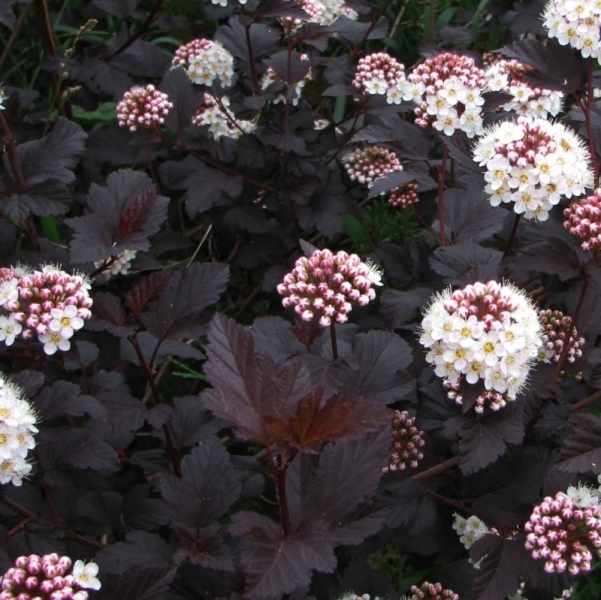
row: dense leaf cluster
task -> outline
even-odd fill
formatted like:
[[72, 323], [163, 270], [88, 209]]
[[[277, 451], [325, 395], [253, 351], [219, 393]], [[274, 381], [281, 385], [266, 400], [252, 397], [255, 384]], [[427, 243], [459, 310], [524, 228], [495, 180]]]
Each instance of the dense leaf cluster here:
[[[546, 36], [540, 17], [542, 2], [476, 2], [420, 4], [398, 0], [348, 0], [349, 13], [328, 26], [307, 22], [309, 3], [292, 0], [252, 0], [228, 3], [128, 0], [0, 2], [0, 76], [6, 97], [0, 116], [0, 267], [60, 265], [68, 273], [83, 273], [91, 280], [92, 318], [71, 339], [71, 350], [46, 356], [37, 341], [0, 342], [0, 371], [21, 389], [38, 414], [31, 474], [20, 487], [0, 485], [0, 575], [21, 555], [55, 553], [98, 563], [102, 589], [89, 595], [96, 600], [335, 599], [347, 591], [394, 599], [426, 581], [439, 582], [465, 600], [503, 600], [521, 589], [527, 598], [554, 598], [573, 585], [577, 600], [600, 597], [599, 566], [586, 579], [547, 573], [526, 548], [524, 526], [536, 503], [579, 482], [596, 486], [601, 470], [601, 257], [563, 227], [565, 198], [545, 222], [527, 221], [488, 201], [483, 170], [472, 158], [472, 142], [461, 131], [450, 137], [414, 125], [413, 103], [388, 104], [384, 95], [362, 93], [352, 83], [360, 57], [385, 50], [408, 69], [443, 50], [471, 57], [483, 68], [483, 51], [497, 51], [528, 66], [527, 83], [565, 94], [561, 121], [579, 133], [587, 147], [601, 155], [601, 104], [592, 93], [601, 78], [596, 62]], [[451, 400], [418, 341], [422, 311], [437, 291], [490, 280], [514, 282], [541, 309], [562, 310], [586, 340], [576, 361], [539, 362], [516, 400], [499, 411], [473, 412], [474, 397], [460, 405]], [[298, 258], [320, 248], [353, 252], [380, 265], [383, 274], [376, 300], [354, 309], [348, 323], [324, 328], [282, 308], [276, 289]], [[194, 84], [183, 67], [171, 68], [174, 51], [198, 37], [218, 42], [234, 57], [233, 86]], [[161, 127], [132, 132], [118, 125], [116, 105], [133, 85], [150, 85], [166, 94], [173, 105]], [[418, 468], [389, 469], [395, 411], [407, 411], [425, 440]], [[367, 186], [349, 178], [344, 159], [371, 144], [395, 153], [403, 166]], [[229, 135], [216, 136], [191, 120], [206, 103], [205, 92], [229, 117]], [[453, 527], [453, 513], [477, 517], [492, 531], [465, 549]], [[502, 110], [508, 94], [486, 93], [484, 125], [518, 117]], [[415, 188], [420, 202], [404, 207], [388, 203], [388, 192], [406, 184]], [[125, 251], [133, 262], [119, 263]]]

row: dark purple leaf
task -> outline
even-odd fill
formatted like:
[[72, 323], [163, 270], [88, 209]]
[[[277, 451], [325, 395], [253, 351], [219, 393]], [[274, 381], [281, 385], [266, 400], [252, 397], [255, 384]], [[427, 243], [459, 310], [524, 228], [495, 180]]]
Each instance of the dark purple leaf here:
[[12, 373], [9, 378], [10, 381], [20, 387], [23, 391], [26, 397], [31, 400], [39, 389], [44, 385], [45, 379], [44, 374], [36, 371], [25, 370], [18, 373]]
[[394, 189], [403, 184], [414, 182], [418, 183], [422, 192], [436, 187], [436, 183], [426, 175], [415, 171], [404, 170], [390, 173], [375, 180], [368, 193], [368, 198], [375, 198]]
[[382, 498], [385, 503], [390, 506], [387, 522], [389, 527], [393, 528], [404, 527], [410, 535], [419, 535], [431, 527], [436, 518], [436, 504], [426, 493], [422, 484], [411, 479], [404, 480], [384, 486], [384, 494]]
[[229, 277], [229, 266], [219, 263], [194, 263], [185, 270], [175, 272], [172, 276], [166, 289], [158, 301], [144, 311], [139, 318], [151, 334], [161, 340], [169, 339], [191, 338], [202, 333], [208, 320], [205, 311], [210, 305], [215, 303], [226, 288]]
[[159, 527], [168, 523], [171, 515], [170, 510], [162, 500], [148, 497], [151, 490], [151, 486], [146, 484], [141, 484], [133, 486], [130, 490], [124, 497], [121, 509], [123, 521], [129, 528], [149, 530], [154, 531]]
[[113, 544], [97, 553], [95, 559], [103, 573], [116, 574], [122, 574], [143, 564], [145, 568], [161, 568], [173, 566], [173, 549], [157, 535], [141, 531], [134, 531], [126, 535], [126, 541]]
[[182, 545], [175, 556], [175, 560], [178, 564], [187, 559], [191, 563], [209, 569], [213, 569], [230, 572], [234, 571], [234, 557], [231, 548], [224, 543], [223, 538], [219, 533], [210, 530], [198, 531], [178, 529], [177, 534]]
[[127, 319], [124, 307], [120, 299], [116, 296], [107, 292], [100, 292], [93, 295], [94, 305], [92, 318], [86, 327], [94, 331], [101, 331], [105, 330], [118, 337], [125, 337], [133, 335], [135, 328], [127, 323]]
[[126, 576], [120, 575], [114, 575], [102, 578], [102, 586], [99, 592], [95, 592], [95, 600], [163, 600], [168, 589], [175, 577], [177, 569], [176, 567], [164, 567], [160, 568], [142, 568], [129, 571]]
[[525, 251], [515, 258], [515, 264], [521, 269], [530, 269], [540, 271], [551, 274], [557, 274], [564, 281], [568, 280], [577, 276], [580, 268], [580, 260], [576, 251], [566, 242], [558, 238], [549, 236], [539, 243], [529, 246]]
[[305, 526], [286, 538], [279, 525], [267, 518], [254, 513], [240, 512], [233, 516], [230, 530], [233, 535], [241, 538], [241, 560], [246, 576], [246, 596], [251, 600], [269, 600], [280, 598], [282, 594], [289, 594], [299, 587], [310, 584], [312, 570], [324, 573], [332, 572], [336, 565], [336, 559], [332, 547], [333, 539], [323, 524], [313, 523]]
[[169, 422], [169, 427], [175, 448], [179, 449], [209, 440], [217, 433], [221, 426], [219, 419], [214, 419], [208, 411], [204, 409], [200, 397], [196, 396], [186, 396], [173, 399], [174, 409], [174, 413]]
[[156, 302], [167, 287], [173, 273], [174, 272], [162, 270], [151, 274], [139, 280], [130, 291], [126, 294], [125, 303], [133, 316], [137, 316], [146, 309], [149, 304]]
[[[145, 360], [149, 363], [154, 356], [153, 365], [159, 365], [165, 362], [169, 356], [174, 356], [187, 359], [201, 360], [205, 357], [201, 352], [189, 344], [177, 340], [169, 339], [164, 341], [159, 344], [159, 340], [154, 336], [147, 332], [141, 332], [136, 336], [140, 349]], [[136, 351], [129, 340], [125, 339], [121, 339], [120, 345], [121, 349], [121, 356], [123, 360], [127, 360], [140, 367], [140, 361]], [[159, 350], [155, 353], [158, 344]]]
[[456, 285], [463, 285], [480, 281], [498, 280], [497, 270], [502, 257], [502, 253], [491, 248], [485, 248], [467, 240], [461, 243], [452, 246], [440, 247], [433, 252], [430, 262], [432, 269], [437, 273], [442, 276], [445, 283]]
[[383, 316], [393, 329], [399, 327], [414, 319], [418, 310], [427, 305], [428, 300], [432, 295], [433, 291], [429, 288], [419, 287], [407, 291], [389, 290], [385, 290], [381, 297], [381, 312]]
[[167, 72], [161, 83], [160, 90], [168, 95], [169, 99], [174, 105], [165, 119], [165, 125], [171, 129], [176, 131], [180, 131], [191, 122], [191, 119], [204, 99], [198, 95], [195, 95], [192, 82], [183, 68], [176, 68]]
[[311, 62], [305, 58], [302, 58], [302, 54], [295, 51], [289, 52], [285, 50], [272, 55], [269, 59], [264, 61], [267, 66], [272, 68], [276, 75], [289, 84], [294, 84], [304, 79], [308, 72], [311, 66]]
[[63, 183], [55, 179], [49, 179], [41, 182], [19, 187], [6, 199], [2, 206], [4, 214], [11, 219], [22, 220], [30, 214], [37, 216], [52, 216], [65, 214], [69, 209], [72, 203], [72, 198], [70, 193]]
[[228, 453], [219, 441], [213, 440], [208, 442], [202, 442], [183, 459], [181, 465], [182, 475], [181, 480], [173, 475], [165, 475], [161, 481], [160, 487], [164, 502], [172, 509], [174, 524], [194, 529], [208, 526], [225, 514], [233, 503], [238, 499], [241, 489], [240, 477], [236, 469], [232, 466]]
[[139, 0], [94, 0], [93, 3], [106, 13], [114, 16], [124, 18], [132, 16], [134, 14]]
[[454, 416], [445, 423], [445, 434], [451, 439], [459, 438], [460, 462], [460, 469], [464, 475], [470, 475], [489, 465], [506, 452], [507, 444], [520, 444], [524, 437], [524, 425], [520, 413], [512, 404], [497, 412], [480, 416], [471, 413]]
[[47, 420], [60, 415], [82, 416], [86, 413], [94, 417], [103, 419], [106, 415], [106, 410], [93, 396], [81, 395], [81, 390], [77, 385], [64, 381], [58, 381], [48, 387], [44, 388], [38, 396], [34, 399], [34, 404], [41, 420]]
[[601, 473], [601, 417], [591, 414], [578, 414], [570, 420], [571, 426], [567, 435], [564, 440], [556, 465], [559, 469], [573, 473], [587, 473], [591, 471], [597, 475]]
[[251, 330], [254, 340], [256, 351], [267, 352], [274, 360], [279, 363], [295, 355], [305, 354], [306, 349], [296, 337], [293, 332], [290, 323], [279, 317], [261, 317], [254, 320]]

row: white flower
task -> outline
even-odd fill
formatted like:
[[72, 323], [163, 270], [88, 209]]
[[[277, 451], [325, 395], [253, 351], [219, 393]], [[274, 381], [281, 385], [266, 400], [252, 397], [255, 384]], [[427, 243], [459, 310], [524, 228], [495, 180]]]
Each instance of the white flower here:
[[72, 337], [75, 331], [81, 329], [84, 325], [84, 320], [77, 316], [78, 311], [76, 306], [72, 305], [68, 305], [63, 309], [54, 308], [50, 311], [52, 318], [48, 326], [51, 332], [59, 333], [62, 338], [68, 339]]
[[4, 282], [0, 285], [0, 305], [3, 305], [10, 301], [18, 300], [18, 285], [19, 281], [16, 277]]
[[372, 79], [364, 83], [365, 88], [368, 93], [374, 95], [382, 95], [386, 94], [388, 86], [387, 82], [384, 80], [376, 79]]
[[73, 578], [76, 584], [85, 589], [99, 590], [101, 587], [101, 583], [97, 576], [99, 569], [98, 565], [92, 561], [86, 565], [83, 561], [79, 560], [73, 564]]
[[457, 110], [453, 108], [449, 108], [447, 114], [437, 114], [437, 119], [432, 126], [437, 130], [442, 132], [448, 136], [452, 136], [455, 132], [456, 129], [460, 129], [461, 125], [460, 121], [457, 115]]
[[4, 316], [0, 316], [0, 341], [3, 341], [8, 346], [12, 345], [17, 337], [22, 331], [22, 325], [15, 321], [15, 316], [12, 312], [8, 317]]
[[567, 496], [575, 503], [578, 508], [588, 508], [592, 506], [600, 506], [601, 492], [597, 489], [591, 488], [579, 482], [576, 486], [569, 486], [566, 492]]
[[48, 355], [52, 355], [56, 353], [59, 349], [63, 351], [68, 351], [71, 346], [69, 340], [63, 337], [60, 333], [56, 332], [45, 334], [40, 335], [38, 339], [44, 344], [44, 352]]
[[383, 285], [382, 281], [382, 277], [383, 273], [382, 269], [371, 260], [367, 259], [365, 263], [360, 263], [367, 272], [366, 276], [369, 281], [372, 285], [381, 286]]

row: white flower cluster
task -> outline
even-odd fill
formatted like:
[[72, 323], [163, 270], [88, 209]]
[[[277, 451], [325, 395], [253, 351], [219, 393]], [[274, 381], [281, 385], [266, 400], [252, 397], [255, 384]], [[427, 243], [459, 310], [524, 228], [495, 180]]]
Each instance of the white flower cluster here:
[[540, 325], [536, 311], [524, 291], [509, 283], [501, 284], [492, 280], [485, 284], [479, 282], [454, 292], [448, 289], [437, 295], [426, 311], [422, 324], [421, 344], [429, 349], [426, 358], [427, 362], [434, 365], [436, 374], [452, 384], [464, 381], [471, 385], [482, 381], [486, 390], [515, 396], [523, 386], [541, 345]]
[[253, 131], [256, 126], [253, 122], [245, 120], [237, 119], [229, 109], [230, 101], [228, 97], [223, 96], [218, 103], [213, 96], [205, 93], [204, 102], [192, 118], [192, 123], [199, 126], [208, 126], [209, 131], [215, 140], [219, 140], [222, 136], [237, 139], [244, 133], [249, 133]]
[[534, 87], [519, 76], [527, 70], [525, 66], [515, 60], [502, 60], [494, 61], [486, 70], [487, 84], [487, 91], [496, 92], [500, 91], [511, 95], [512, 99], [501, 107], [506, 111], [513, 111], [518, 114], [535, 118], [546, 118], [550, 115], [555, 116], [561, 111], [564, 96], [563, 92]]
[[569, 486], [567, 489], [566, 494], [574, 503], [579, 508], [589, 508], [593, 506], [601, 507], [601, 489], [588, 486], [579, 482], [576, 486]]
[[1, 85], [0, 87], [0, 110], [5, 110], [5, 108], [7, 107], [3, 106], [3, 102], [5, 101], [7, 97], [5, 94], [4, 88]]
[[[347, 592], [337, 600], [371, 600], [371, 596], [368, 594], [358, 595], [353, 592]], [[380, 600], [380, 598], [375, 596], [374, 600]]]
[[[308, 22], [317, 24], [323, 26], [327, 26], [331, 25], [339, 18], [343, 16], [352, 20], [356, 20], [359, 14], [353, 9], [348, 6], [344, 0], [300, 0], [299, 4], [306, 11], [309, 16]], [[294, 26], [302, 25], [302, 21], [294, 19]]]
[[231, 86], [233, 82], [234, 70], [234, 63], [233, 56], [218, 42], [206, 39], [196, 39], [179, 48], [176, 52], [172, 64], [174, 68], [180, 66], [185, 69], [192, 82], [197, 84], [209, 86], [217, 79], [225, 87]]
[[[226, 7], [228, 3], [228, 0], [211, 0], [212, 4], [214, 5], [218, 5], [222, 7]], [[239, 4], [244, 5], [246, 4], [247, 0], [238, 0]]]
[[[270, 85], [276, 82], [282, 82], [283, 80], [270, 66], [261, 79], [261, 89], [263, 90], [267, 89]], [[297, 106], [303, 89], [307, 81], [311, 79], [312, 71], [310, 68], [304, 78], [292, 85], [293, 86], [296, 96], [292, 101], [292, 106]], [[273, 100], [273, 104], [277, 104], [281, 102], [285, 104], [287, 103], [287, 98], [285, 93], [281, 93]], [[300, 58], [303, 62], [309, 60], [308, 54], [302, 54]]]
[[460, 542], [468, 549], [478, 540], [491, 531], [482, 520], [475, 516], [471, 516], [467, 519], [454, 512], [455, 521], [452, 526], [452, 527], [460, 537]]
[[[521, 582], [519, 587], [515, 594], [507, 596], [507, 600], [528, 600], [524, 594], [525, 582]], [[553, 600], [565, 600], [571, 598], [572, 593], [573, 589], [569, 588], [562, 591], [562, 595], [559, 597], [553, 598]]]
[[516, 122], [503, 122], [492, 126], [474, 146], [474, 160], [486, 168], [485, 179], [487, 183], [485, 190], [490, 196], [491, 206], [497, 206], [503, 203], [514, 203], [514, 212], [542, 222], [548, 219], [549, 210], [560, 202], [562, 196], [569, 198], [582, 195], [592, 184], [592, 174], [588, 152], [579, 136], [559, 122], [553, 123], [544, 119], [533, 119], [520, 116]]
[[598, 58], [601, 51], [600, 27], [601, 23], [601, 3], [595, 0], [550, 0], [546, 6], [543, 15], [544, 20], [543, 25], [548, 31], [549, 38], [556, 38], [560, 45], [568, 45], [580, 51], [584, 58]]
[[74, 564], [72, 573], [74, 581], [81, 587], [85, 589], [99, 590], [101, 587], [101, 582], [97, 577], [99, 570], [99, 568], [97, 564], [93, 562], [85, 563], [78, 559]]
[[[107, 270], [103, 272], [106, 279], [119, 274], [123, 275], [127, 275], [131, 267], [131, 263], [134, 261], [137, 254], [137, 250], [126, 250], [119, 254], [117, 258], [110, 266]], [[101, 260], [94, 263], [95, 268], [100, 268], [105, 262]]]
[[7, 381], [4, 377], [0, 374], [0, 484], [11, 483], [16, 486], [20, 486], [24, 477], [30, 473], [32, 466], [25, 460], [29, 451], [35, 447], [34, 433], [38, 431], [35, 426], [36, 416], [32, 407], [22, 396], [22, 392], [19, 387]]

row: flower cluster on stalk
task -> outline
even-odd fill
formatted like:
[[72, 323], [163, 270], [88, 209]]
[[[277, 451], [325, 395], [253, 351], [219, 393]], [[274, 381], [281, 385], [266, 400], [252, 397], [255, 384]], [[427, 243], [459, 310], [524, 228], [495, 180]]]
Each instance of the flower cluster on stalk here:
[[504, 122], [494, 125], [474, 145], [474, 160], [486, 168], [485, 179], [487, 183], [485, 190], [490, 196], [491, 206], [497, 206], [503, 203], [512, 203], [514, 212], [523, 215], [526, 219], [547, 220], [549, 212], [553, 206], [558, 204], [563, 196], [568, 198], [581, 195], [592, 182], [592, 174], [589, 154], [580, 138], [560, 122], [552, 123], [544, 119], [533, 119], [526, 117], [519, 117], [516, 122]]
[[[299, 3], [308, 15], [306, 22], [313, 23], [322, 26], [328, 26], [333, 24], [336, 20], [342, 16], [355, 21], [358, 17], [358, 13], [344, 2], [344, 0], [300, 0]], [[297, 27], [303, 23], [304, 19], [294, 19], [294, 24]]]
[[354, 305], [365, 306], [376, 297], [372, 285], [381, 285], [381, 274], [375, 266], [362, 262], [358, 255], [340, 251], [334, 254], [329, 250], [314, 250], [310, 257], [301, 257], [296, 261], [294, 269], [284, 277], [283, 283], [277, 286], [278, 293], [284, 297], [282, 303], [285, 308], [293, 308], [302, 320], [308, 322], [317, 319], [321, 326], [327, 327], [334, 323], [346, 323]]
[[459, 600], [459, 595], [448, 589], [444, 589], [440, 583], [433, 584], [425, 581], [421, 586], [412, 586], [411, 591], [412, 595], [410, 600]]
[[568, 45], [580, 51], [584, 58], [598, 58], [601, 51], [601, 38], [600, 34], [601, 16], [601, 4], [593, 0], [551, 0], [546, 4], [543, 14], [543, 25], [548, 31], [548, 37], [557, 39], [560, 45]]
[[482, 106], [484, 102], [483, 94], [486, 87], [486, 78], [484, 70], [480, 69], [472, 58], [448, 53], [442, 53], [421, 63], [407, 76], [407, 82], [402, 85], [403, 100], [411, 100], [420, 105], [415, 110], [416, 124], [421, 127], [431, 127], [447, 136], [451, 136], [457, 131], [462, 131], [470, 138], [483, 133]]
[[[302, 91], [307, 81], [311, 80], [312, 72], [311, 68], [309, 68], [305, 76], [297, 82], [292, 85], [295, 95], [295, 96], [291, 101], [292, 106], [298, 106]], [[266, 72], [261, 79], [261, 89], [264, 90], [276, 82], [285, 82], [275, 71], [272, 67], [268, 67]], [[282, 92], [273, 101], [274, 104], [282, 103], [286, 104], [288, 102], [288, 98], [286, 92]], [[309, 58], [307, 54], [302, 54], [300, 58], [303, 61], [309, 61]]]
[[491, 531], [481, 519], [473, 515], [466, 519], [457, 513], [454, 513], [455, 520], [452, 527], [460, 537], [460, 541], [467, 550], [478, 540], [491, 532]]
[[20, 486], [24, 477], [31, 472], [32, 466], [26, 460], [28, 452], [35, 447], [35, 441], [33, 435], [38, 431], [35, 425], [37, 419], [33, 407], [23, 397], [22, 389], [8, 381], [0, 374], [0, 484], [12, 483], [13, 485]]
[[558, 362], [563, 350], [566, 339], [570, 332], [569, 345], [565, 360], [569, 363], [572, 363], [578, 358], [582, 357], [582, 348], [585, 342], [584, 337], [578, 335], [577, 329], [572, 326], [572, 318], [563, 314], [560, 310], [541, 310], [539, 313], [539, 319], [541, 323], [543, 344], [539, 351], [538, 359], [547, 362]]
[[422, 329], [420, 343], [428, 349], [426, 360], [435, 367], [435, 373], [451, 384], [462, 382], [472, 385], [482, 381], [486, 390], [515, 396], [523, 386], [542, 342], [537, 314], [531, 302], [523, 291], [509, 283], [501, 284], [492, 280], [487, 283], [476, 283], [454, 292], [448, 289], [437, 295], [426, 311], [421, 325]]
[[163, 122], [173, 105], [169, 100], [167, 94], [157, 91], [153, 85], [149, 84], [145, 87], [134, 87], [125, 93], [123, 98], [117, 105], [116, 109], [119, 126], [126, 127], [133, 132], [141, 130], [148, 130], [157, 129]]
[[[228, 0], [211, 0], [212, 4], [214, 5], [218, 5], [222, 7], [226, 7], [228, 3]], [[245, 5], [247, 1], [247, 0], [238, 0], [238, 4]]]
[[402, 166], [395, 152], [376, 146], [370, 146], [364, 149], [359, 148], [346, 158], [344, 166], [351, 180], [356, 181], [362, 184], [366, 184], [370, 187], [376, 179], [393, 172], [402, 171]]
[[16, 269], [0, 269], [0, 306], [8, 315], [0, 315], [0, 340], [7, 345], [12, 345], [18, 335], [24, 340], [38, 339], [44, 346], [44, 352], [50, 356], [58, 350], [66, 351], [70, 349], [70, 340], [76, 331], [84, 327], [84, 321], [91, 317], [92, 298], [89, 293], [90, 285], [84, 275], [70, 275], [57, 266], [45, 265], [38, 270]]
[[418, 202], [419, 200], [417, 192], [418, 186], [417, 182], [408, 182], [410, 183], [400, 185], [399, 187], [395, 188], [389, 193], [388, 202], [395, 207], [406, 208]]
[[381, 470], [386, 473], [408, 468], [417, 468], [419, 461], [424, 457], [419, 449], [425, 445], [423, 437], [424, 433], [415, 426], [415, 417], [411, 418], [408, 412], [396, 410], [392, 419], [393, 439], [390, 449], [390, 457], [389, 464]]
[[403, 95], [403, 86], [405, 83], [404, 65], [385, 52], [376, 52], [368, 55], [359, 60], [355, 76], [352, 83], [354, 87], [358, 88], [362, 92], [369, 95], [386, 95], [389, 103], [399, 103]]
[[601, 546], [601, 523], [598, 506], [580, 507], [565, 493], [559, 492], [553, 497], [547, 496], [534, 509], [524, 528], [527, 534], [526, 549], [530, 550], [533, 558], [545, 560], [544, 568], [547, 573], [562, 573], [566, 571], [573, 576], [590, 571], [592, 566], [593, 552], [597, 553]]
[[0, 600], [88, 600], [89, 596], [88, 590], [98, 590], [102, 587], [97, 575], [99, 570], [97, 565], [92, 562], [85, 564], [79, 560], [73, 565], [72, 560], [67, 556], [60, 556], [55, 553], [39, 556], [34, 554], [27, 556], [18, 557], [15, 562], [15, 566], [8, 569], [1, 579], [0, 588]]
[[211, 95], [205, 92], [203, 104], [198, 109], [191, 120], [194, 125], [201, 126], [208, 126], [209, 131], [215, 140], [219, 140], [222, 136], [237, 139], [244, 133], [249, 133], [255, 129], [255, 124], [250, 121], [237, 119], [229, 109], [230, 101], [228, 97], [222, 96], [219, 102]]
[[[135, 259], [137, 254], [137, 250], [125, 250], [117, 256], [117, 257], [103, 273], [106, 279], [116, 275], [126, 275], [130, 272], [131, 264]], [[94, 264], [97, 269], [101, 267], [104, 263], [104, 261], [96, 261]]]
[[205, 39], [195, 39], [180, 47], [175, 53], [172, 63], [173, 68], [182, 67], [187, 73], [191, 81], [196, 84], [211, 86], [216, 79], [225, 87], [231, 86], [233, 82], [234, 70], [233, 56], [218, 42]]
[[601, 249], [601, 187], [591, 195], [574, 202], [564, 210], [564, 215], [567, 219], [564, 223], [564, 227], [573, 235], [577, 236], [582, 240], [581, 247], [585, 250], [590, 250], [596, 252]]
[[506, 111], [513, 111], [524, 116], [545, 118], [549, 116], [556, 116], [561, 110], [564, 96], [562, 92], [540, 88], [529, 83], [524, 77], [532, 68], [514, 59], [499, 59], [494, 55], [485, 53], [484, 58], [488, 65], [486, 70], [487, 84], [487, 90], [495, 92], [503, 92], [511, 95], [512, 99], [504, 104], [502, 108]]

